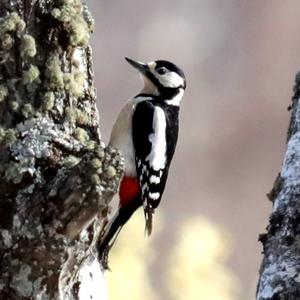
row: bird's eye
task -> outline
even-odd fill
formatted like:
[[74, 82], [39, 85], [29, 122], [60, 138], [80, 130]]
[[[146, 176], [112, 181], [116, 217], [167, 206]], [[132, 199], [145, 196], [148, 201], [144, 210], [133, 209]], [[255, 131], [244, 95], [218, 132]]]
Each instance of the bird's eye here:
[[167, 71], [168, 70], [164, 67], [161, 67], [157, 69], [157, 73], [161, 75], [165, 74]]

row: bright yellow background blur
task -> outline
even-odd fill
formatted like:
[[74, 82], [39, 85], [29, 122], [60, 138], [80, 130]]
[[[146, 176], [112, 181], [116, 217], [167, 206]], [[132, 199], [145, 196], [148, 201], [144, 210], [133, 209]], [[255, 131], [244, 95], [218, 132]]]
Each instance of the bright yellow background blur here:
[[[212, 300], [236, 300], [239, 293], [239, 281], [224, 264], [231, 252], [232, 242], [227, 232], [217, 227], [207, 220], [200, 218], [193, 218], [182, 224], [174, 242], [171, 246], [173, 250], [167, 261], [163, 262], [166, 267], [162, 275], [164, 279], [162, 283], [168, 299], [179, 300], [197, 300], [201, 299]], [[154, 251], [151, 240], [142, 236], [142, 229], [144, 225], [144, 217], [141, 210], [124, 228], [111, 252], [110, 264], [111, 272], [107, 272], [106, 276], [109, 287], [110, 300], [125, 299], [138, 300], [142, 299], [153, 300], [162, 299], [151, 283], [150, 269], [153, 262], [160, 261], [160, 255]], [[161, 213], [156, 219], [156, 226], [161, 230], [167, 230], [162, 223]]]

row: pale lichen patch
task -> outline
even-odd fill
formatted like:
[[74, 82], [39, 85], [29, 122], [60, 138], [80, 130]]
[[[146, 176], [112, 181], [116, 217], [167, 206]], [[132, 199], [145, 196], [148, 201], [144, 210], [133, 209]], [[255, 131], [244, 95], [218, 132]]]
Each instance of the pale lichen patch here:
[[79, 127], [75, 129], [74, 133], [74, 137], [83, 144], [87, 144], [86, 143], [90, 138], [88, 132], [82, 128]]
[[101, 183], [100, 178], [97, 174], [92, 174], [90, 178], [92, 184], [99, 185]]
[[1, 43], [0, 41], [2, 49], [7, 50], [11, 49], [13, 46], [15, 41], [14, 40], [12, 36], [11, 35], [11, 34], [6, 33], [2, 36]]
[[71, 73], [66, 73], [63, 75], [64, 83], [65, 90], [70, 94], [76, 97], [80, 97], [82, 96], [84, 91], [84, 86], [83, 86], [85, 79], [85, 74], [77, 70], [76, 70]]
[[90, 123], [90, 118], [88, 114], [82, 110], [78, 109], [75, 110], [76, 116], [76, 123], [80, 125], [89, 125]]
[[97, 169], [101, 167], [102, 167], [102, 161], [100, 159], [96, 158], [95, 158], [91, 160], [91, 164], [93, 168]]
[[9, 146], [15, 142], [16, 142], [17, 138], [17, 134], [16, 130], [11, 128], [9, 129], [5, 129], [0, 127], [0, 145], [2, 145]]
[[67, 167], [68, 168], [74, 167], [75, 166], [79, 163], [81, 159], [75, 156], [71, 155], [70, 155], [66, 157], [65, 157], [63, 161], [63, 165]]
[[28, 118], [33, 116], [35, 111], [34, 110], [34, 109], [31, 103], [27, 103], [25, 104], [24, 104], [21, 110], [22, 113], [25, 118]]
[[21, 56], [24, 57], [33, 57], [35, 56], [37, 51], [36, 50], [36, 45], [35, 40], [31, 35], [27, 34], [26, 34], [22, 36], [20, 48]]
[[74, 124], [76, 122], [76, 118], [77, 114], [76, 113], [76, 109], [72, 109], [71, 107], [67, 107], [65, 110], [66, 119], [71, 123]]
[[54, 55], [50, 56], [46, 63], [46, 67], [45, 74], [47, 80], [45, 84], [48, 89], [53, 90], [58, 90], [63, 88], [64, 86], [63, 73], [61, 69], [61, 63], [58, 55]]
[[90, 142], [89, 140], [86, 144], [86, 149], [90, 151], [94, 150], [96, 148], [97, 144], [97, 142], [92, 140]]
[[82, 3], [77, 0], [62, 0], [60, 6], [53, 9], [51, 13], [53, 17], [63, 23], [65, 28], [69, 34], [69, 41], [71, 45], [75, 47], [80, 46], [78, 47], [83, 47], [87, 46], [90, 38], [91, 27], [91, 21], [86, 22], [86, 21], [83, 15], [83, 10]]
[[68, 121], [74, 124], [85, 125], [89, 125], [91, 121], [90, 118], [90, 117], [87, 113], [82, 110], [78, 109], [74, 109], [69, 107], [68, 106], [65, 110], [66, 117]]
[[7, 32], [21, 32], [25, 30], [26, 25], [24, 21], [16, 12], [13, 12], [4, 17], [0, 18], [0, 35]]
[[29, 69], [24, 71], [23, 72], [22, 81], [24, 85], [28, 85], [33, 83], [33, 82], [37, 83], [41, 83], [40, 82], [39, 76], [40, 78], [40, 72], [37, 66], [33, 65], [30, 65]]
[[14, 100], [13, 100], [9, 102], [9, 105], [10, 109], [14, 112], [18, 111], [18, 110], [20, 106], [19, 102]]
[[108, 177], [114, 177], [116, 174], [116, 169], [112, 166], [108, 166], [107, 170], [106, 168], [106, 173]]
[[55, 99], [55, 94], [51, 91], [49, 91], [45, 93], [42, 104], [42, 108], [44, 111], [48, 111], [52, 109], [54, 107]]

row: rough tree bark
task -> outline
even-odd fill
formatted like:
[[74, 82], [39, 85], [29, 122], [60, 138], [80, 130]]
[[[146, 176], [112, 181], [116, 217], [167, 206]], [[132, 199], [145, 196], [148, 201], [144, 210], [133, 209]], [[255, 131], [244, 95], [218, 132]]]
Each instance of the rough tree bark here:
[[116, 191], [123, 168], [123, 162], [117, 150], [105, 148], [101, 141], [93, 77], [91, 50], [88, 44], [93, 25], [93, 21], [86, 7], [78, 0], [0, 0], [0, 299], [104, 299], [106, 291], [101, 284], [101, 269], [97, 259], [95, 244], [108, 210], [108, 202]]
[[260, 236], [260, 239], [263, 245], [264, 256], [260, 271], [260, 275], [257, 292], [257, 300], [300, 300], [300, 73], [297, 74], [294, 90], [294, 95], [292, 99], [291, 112], [291, 118], [287, 136], [287, 148], [284, 159], [282, 169], [275, 182], [272, 190], [268, 195], [273, 204], [273, 209], [267, 229], [267, 233]]

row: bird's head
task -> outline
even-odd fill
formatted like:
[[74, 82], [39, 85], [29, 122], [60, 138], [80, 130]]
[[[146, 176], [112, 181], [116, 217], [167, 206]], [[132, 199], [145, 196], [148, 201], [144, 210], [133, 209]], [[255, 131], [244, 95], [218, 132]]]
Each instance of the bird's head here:
[[139, 71], [144, 81], [144, 88], [141, 92], [153, 95], [162, 95], [167, 97], [165, 98], [171, 98], [175, 96], [179, 93], [183, 93], [186, 87], [186, 81], [185, 76], [182, 70], [174, 64], [168, 61], [162, 60], [157, 60], [152, 62], [146, 63], [135, 61], [126, 57], [127, 62]]

